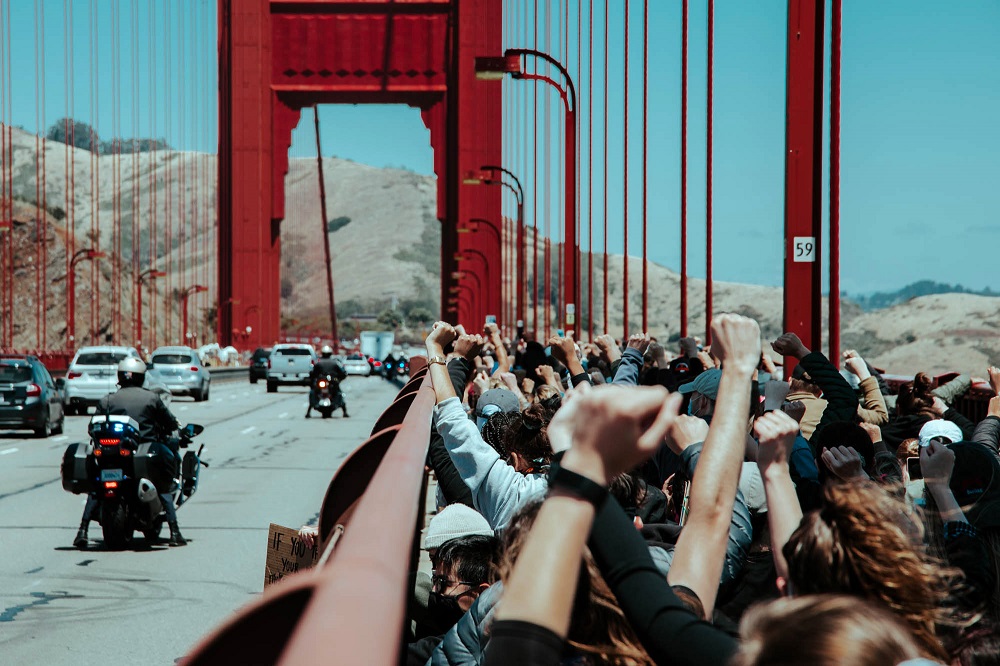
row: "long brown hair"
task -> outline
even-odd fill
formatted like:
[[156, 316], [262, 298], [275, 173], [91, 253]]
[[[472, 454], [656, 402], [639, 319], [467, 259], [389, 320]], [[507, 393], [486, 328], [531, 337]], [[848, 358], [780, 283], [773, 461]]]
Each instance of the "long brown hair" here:
[[[585, 549], [574, 601], [570, 626], [566, 641], [580, 654], [589, 658], [590, 663], [617, 666], [653, 666], [654, 662], [648, 656], [624, 615], [615, 597], [601, 575], [589, 551]], [[502, 539], [503, 553], [500, 568], [502, 581], [506, 584], [543, 501], [535, 500], [527, 504], [518, 512], [505, 529]]]
[[961, 574], [927, 553], [921, 542], [923, 534], [919, 520], [914, 519], [905, 503], [869, 482], [852, 481], [824, 486], [821, 508], [806, 515], [782, 551], [788, 563], [792, 594], [850, 594], [880, 603], [906, 621], [927, 655], [944, 659], [946, 655], [936, 633], [936, 626], [954, 626], [961, 623], [949, 603], [951, 592], [961, 581]]
[[897, 412], [899, 416], [914, 415], [925, 416], [932, 419], [939, 418], [933, 409], [934, 397], [932, 393], [933, 381], [927, 373], [918, 373], [913, 380], [902, 385], [899, 390], [897, 400]]
[[847, 595], [810, 595], [804, 597], [778, 600], [751, 608], [742, 620], [740, 650], [734, 659], [733, 666], [793, 665], [814, 666], [882, 666], [896, 664], [922, 656], [922, 650], [905, 625], [889, 612], [878, 606]]

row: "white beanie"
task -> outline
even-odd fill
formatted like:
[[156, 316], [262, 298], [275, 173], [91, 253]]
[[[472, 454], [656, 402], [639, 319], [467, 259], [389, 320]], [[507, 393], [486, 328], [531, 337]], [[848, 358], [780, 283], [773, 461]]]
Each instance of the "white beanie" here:
[[494, 536], [494, 532], [484, 517], [473, 509], [463, 504], [457, 503], [446, 507], [432, 518], [425, 532], [423, 548], [428, 550], [439, 548], [442, 544], [451, 539], [471, 535]]

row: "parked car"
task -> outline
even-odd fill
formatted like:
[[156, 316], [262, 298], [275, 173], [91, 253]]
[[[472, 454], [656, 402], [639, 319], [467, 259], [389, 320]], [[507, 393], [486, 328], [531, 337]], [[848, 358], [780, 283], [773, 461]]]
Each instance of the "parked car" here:
[[270, 366], [267, 377], [267, 392], [276, 392], [279, 385], [288, 384], [310, 386], [310, 375], [316, 359], [316, 353], [311, 345], [299, 344], [278, 344], [273, 347], [270, 359]]
[[261, 347], [255, 350], [250, 360], [249, 373], [250, 383], [255, 384], [261, 379], [266, 380], [270, 364], [270, 357], [272, 349], [270, 347], [266, 348]]
[[359, 354], [350, 354], [343, 360], [344, 369], [348, 375], [352, 375], [369, 376], [372, 371], [371, 366], [366, 358]]
[[33, 356], [3, 355], [0, 359], [0, 429], [31, 430], [40, 438], [63, 432], [65, 414], [61, 395], [48, 371], [38, 358]]
[[92, 346], [79, 349], [67, 370], [64, 392], [64, 402], [66, 414], [86, 414], [90, 406], [96, 406], [102, 397], [117, 390], [117, 369], [119, 362], [128, 356], [142, 359], [134, 347], [114, 346]]
[[152, 353], [149, 367], [155, 371], [155, 375], [170, 391], [172, 395], [190, 395], [196, 402], [209, 399], [211, 377], [209, 372], [202, 364], [197, 353], [189, 347], [183, 346], [167, 346], [158, 348]]

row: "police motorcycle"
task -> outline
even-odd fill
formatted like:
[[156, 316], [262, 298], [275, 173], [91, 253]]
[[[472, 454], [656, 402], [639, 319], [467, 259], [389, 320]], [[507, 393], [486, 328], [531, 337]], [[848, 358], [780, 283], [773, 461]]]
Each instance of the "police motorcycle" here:
[[122, 415], [96, 414], [89, 425], [90, 442], [70, 444], [64, 454], [61, 469], [63, 490], [76, 494], [94, 494], [98, 502], [94, 517], [101, 525], [105, 544], [109, 549], [118, 550], [129, 545], [135, 531], [139, 531], [151, 542], [158, 538], [166, 518], [158, 493], [171, 494], [178, 510], [197, 490], [200, 467], [209, 465], [200, 459], [204, 444], [196, 451], [186, 451], [178, 466], [178, 458], [174, 451], [188, 446], [205, 429], [201, 425], [187, 424], [165, 442], [140, 442], [139, 424], [132, 418]]
[[323, 374], [314, 378], [310, 393], [310, 406], [320, 412], [322, 418], [330, 418], [334, 410], [343, 408], [344, 404], [343, 394], [339, 386], [339, 381], [329, 374]]

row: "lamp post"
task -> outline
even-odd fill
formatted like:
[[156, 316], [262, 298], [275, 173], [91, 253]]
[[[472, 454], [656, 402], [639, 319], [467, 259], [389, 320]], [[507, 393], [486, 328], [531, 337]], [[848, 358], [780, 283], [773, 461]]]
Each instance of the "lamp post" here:
[[183, 342], [188, 342], [190, 338], [194, 337], [188, 331], [188, 301], [190, 296], [194, 294], [208, 291], [208, 287], [201, 285], [194, 285], [184, 290], [182, 297], [183, 312], [182, 329]]
[[[524, 321], [526, 304], [525, 296], [527, 288], [525, 223], [524, 216], [524, 196], [522, 184], [515, 174], [502, 166], [490, 165], [481, 166], [481, 172], [488, 172], [493, 178], [484, 173], [468, 177], [463, 182], [467, 184], [475, 184], [498, 185], [506, 187], [514, 194], [517, 205], [517, 230], [516, 269], [518, 289], [515, 315], [517, 320]], [[512, 181], [513, 185], [502, 178], [505, 174]], [[495, 178], [496, 174], [502, 174], [500, 178]]]
[[167, 276], [166, 272], [150, 268], [140, 273], [137, 277], [136, 296], [136, 318], [135, 337], [137, 346], [141, 346], [141, 341], [143, 333], [142, 305], [143, 301], [142, 296], [142, 288], [144, 283], [148, 280], [152, 280]]
[[67, 277], [68, 285], [67, 332], [67, 342], [72, 350], [75, 342], [75, 268], [78, 263], [85, 260], [92, 260], [101, 258], [105, 256], [104, 252], [97, 251], [92, 248], [86, 248], [78, 251], [71, 257], [69, 273]]
[[[579, 301], [579, 253], [577, 239], [577, 201], [576, 94], [574, 83], [568, 71], [560, 62], [543, 52], [532, 49], [507, 49], [502, 57], [477, 57], [475, 64], [476, 77], [482, 80], [498, 80], [509, 74], [515, 79], [543, 81], [557, 89], [565, 105], [566, 181], [565, 205], [566, 215], [564, 232], [563, 257], [564, 274], [561, 278], [565, 311], [562, 318], [564, 329], [575, 328], [576, 305]], [[550, 77], [540, 74], [526, 72], [521, 59], [530, 55], [551, 65], [565, 78], [565, 88]]]

